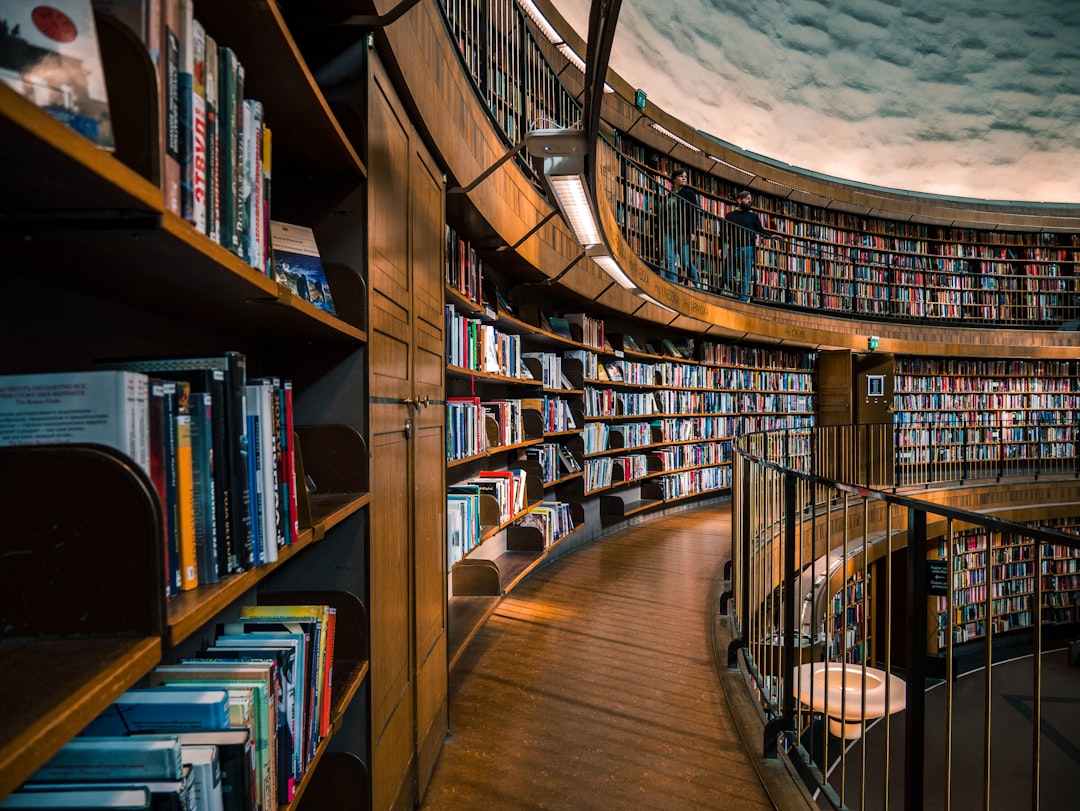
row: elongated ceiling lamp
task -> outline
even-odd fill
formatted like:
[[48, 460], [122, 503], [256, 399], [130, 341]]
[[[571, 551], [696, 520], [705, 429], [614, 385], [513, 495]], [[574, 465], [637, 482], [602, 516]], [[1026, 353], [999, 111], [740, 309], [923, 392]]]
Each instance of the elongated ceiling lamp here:
[[525, 143], [528, 153], [543, 160], [543, 176], [559, 210], [588, 256], [621, 286], [627, 289], [635, 289], [636, 285], [626, 274], [611, 255], [600, 228], [594, 202], [587, 182], [586, 161], [588, 142], [584, 132], [576, 129], [537, 129], [526, 134]]

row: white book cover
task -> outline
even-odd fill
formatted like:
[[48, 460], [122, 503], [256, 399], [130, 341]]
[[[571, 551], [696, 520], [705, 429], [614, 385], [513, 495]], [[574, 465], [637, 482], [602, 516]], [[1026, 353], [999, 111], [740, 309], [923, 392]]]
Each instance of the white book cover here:
[[189, 766], [193, 774], [193, 784], [196, 807], [200, 811], [224, 811], [224, 803], [222, 789], [221, 773], [217, 747], [213, 745], [183, 745], [181, 748], [182, 760], [185, 766]]
[[148, 377], [138, 372], [99, 370], [0, 376], [0, 446], [83, 443], [102, 444], [124, 453], [149, 474], [150, 466], [148, 407]]
[[112, 150], [115, 146], [99, 43], [90, 0], [53, 0], [48, 5], [12, 0], [0, 0], [0, 79], [21, 95], [103, 148]]

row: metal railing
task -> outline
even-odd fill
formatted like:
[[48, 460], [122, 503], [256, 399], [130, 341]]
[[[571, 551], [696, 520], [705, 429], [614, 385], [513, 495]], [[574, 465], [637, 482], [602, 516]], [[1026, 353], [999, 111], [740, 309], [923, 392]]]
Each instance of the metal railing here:
[[1080, 540], [1072, 532], [1080, 523], [1080, 484], [1073, 478], [1047, 484], [1060, 502], [1034, 510], [1045, 518], [1036, 525], [959, 509], [892, 491], [894, 426], [878, 425], [795, 429], [746, 435], [736, 439], [733, 469], [733, 545], [729, 666], [744, 665], [748, 684], [764, 710], [763, 752], [790, 758], [823, 807], [854, 809], [903, 808], [1058, 808], [1072, 796], [1075, 765], [1060, 753], [1080, 746], [1080, 730], [1052, 717], [1053, 707], [1080, 699], [1080, 679], [1066, 661], [1067, 642], [1077, 639], [1080, 617]]
[[[860, 319], [1000, 327], [1056, 329], [1080, 317], [1080, 297], [1071, 262], [1048, 259], [953, 255], [965, 247], [959, 243], [938, 245], [939, 255], [881, 247], [882, 237], [853, 231], [843, 232], [850, 245], [775, 229], [772, 239], [764, 239], [724, 218], [731, 203], [699, 193], [699, 207], [673, 194], [668, 177], [657, 171], [649, 171], [605, 141], [598, 147], [598, 194], [606, 195], [616, 216], [622, 236], [637, 256], [665, 279], [719, 294]], [[784, 221], [783, 227], [805, 232], [802, 223]], [[1065, 249], [1031, 248], [1052, 257]]]

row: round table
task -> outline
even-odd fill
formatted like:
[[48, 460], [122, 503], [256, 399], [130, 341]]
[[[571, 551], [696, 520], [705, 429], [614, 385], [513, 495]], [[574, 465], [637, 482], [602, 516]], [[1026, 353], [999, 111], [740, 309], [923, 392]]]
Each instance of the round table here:
[[879, 669], [851, 663], [829, 662], [815, 662], [801, 665], [795, 669], [792, 686], [793, 694], [800, 702], [814, 711], [824, 713], [829, 718], [829, 730], [835, 736], [849, 740], [861, 737], [864, 719], [868, 721], [903, 710], [906, 705], [906, 684], [903, 679]]

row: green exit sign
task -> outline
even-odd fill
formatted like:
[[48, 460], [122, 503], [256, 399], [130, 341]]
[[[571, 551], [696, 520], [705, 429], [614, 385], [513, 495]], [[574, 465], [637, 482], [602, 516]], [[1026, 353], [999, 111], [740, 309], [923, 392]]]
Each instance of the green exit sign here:
[[639, 109], [644, 110], [646, 106], [647, 96], [645, 91], [637, 88], [635, 96], [635, 104]]

